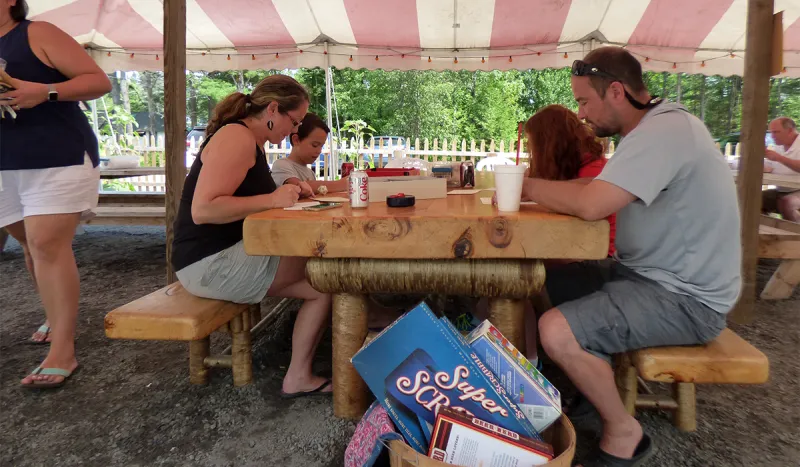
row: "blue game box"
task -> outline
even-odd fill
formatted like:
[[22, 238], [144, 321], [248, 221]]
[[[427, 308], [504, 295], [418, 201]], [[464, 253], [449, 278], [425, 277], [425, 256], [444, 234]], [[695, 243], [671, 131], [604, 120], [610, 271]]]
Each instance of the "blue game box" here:
[[502, 384], [483, 363], [458, 332], [446, 318], [437, 319], [425, 303], [421, 303], [389, 326], [354, 355], [351, 362], [392, 419], [411, 447], [426, 455], [430, 440], [430, 434], [440, 405], [465, 412], [469, 415], [519, 433], [542, 440], [522, 411], [507, 394]]

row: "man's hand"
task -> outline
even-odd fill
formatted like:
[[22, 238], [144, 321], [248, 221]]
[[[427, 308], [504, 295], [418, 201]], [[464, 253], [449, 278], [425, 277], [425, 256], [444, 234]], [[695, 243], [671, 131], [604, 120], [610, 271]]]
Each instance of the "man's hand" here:
[[773, 150], [767, 149], [765, 152], [765, 158], [772, 161], [780, 162], [780, 159], [784, 157], [783, 156], [775, 151]]

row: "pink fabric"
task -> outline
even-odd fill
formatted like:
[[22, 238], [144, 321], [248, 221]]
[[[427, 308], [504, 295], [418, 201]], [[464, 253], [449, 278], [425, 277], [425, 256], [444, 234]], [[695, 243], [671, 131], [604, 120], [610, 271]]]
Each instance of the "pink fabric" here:
[[400, 439], [401, 435], [397, 433], [391, 420], [383, 407], [375, 401], [359, 423], [345, 453], [344, 467], [364, 467], [371, 466], [383, 448], [383, 443], [393, 439]]
[[[555, 44], [559, 42], [562, 30], [571, 6], [571, 0], [555, 2], [535, 2], [528, 0], [496, 0], [495, 5], [493, 26], [491, 40], [491, 47], [497, 47], [516, 46], [522, 44]], [[537, 51], [551, 50], [556, 47], [537, 48]]]

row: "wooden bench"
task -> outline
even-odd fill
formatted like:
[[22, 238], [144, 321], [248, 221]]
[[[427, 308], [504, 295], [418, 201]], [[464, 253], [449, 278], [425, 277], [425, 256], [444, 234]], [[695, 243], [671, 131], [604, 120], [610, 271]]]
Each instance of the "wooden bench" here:
[[163, 206], [107, 206], [99, 205], [94, 211], [96, 216], [86, 222], [87, 225], [165, 225], [166, 219], [166, 208]]
[[[190, 382], [194, 384], [206, 384], [208, 380], [208, 369], [216, 367], [232, 368], [234, 386], [242, 386], [252, 383], [251, 334], [257, 333], [273, 321], [286, 307], [289, 301], [285, 300], [272, 309], [262, 321], [260, 305], [247, 305], [197, 297], [188, 292], [177, 282], [116, 309], [107, 314], [104, 320], [106, 337], [114, 339], [189, 341], [189, 366]], [[232, 345], [219, 356], [210, 356], [210, 333], [220, 331], [231, 335]]]
[[166, 200], [166, 195], [162, 192], [121, 192], [105, 191], [99, 193], [98, 206], [107, 206], [128, 207], [141, 206], [164, 207]]
[[766, 285], [760, 296], [764, 300], [786, 299], [792, 296], [795, 287], [800, 281], [800, 224], [767, 216], [762, 216], [759, 228], [759, 258], [783, 259], [781, 263]]
[[[768, 380], [769, 362], [764, 354], [729, 329], [724, 329], [717, 339], [705, 345], [647, 348], [616, 356], [616, 382], [623, 402], [627, 410], [634, 416], [636, 408], [669, 410], [674, 412], [673, 424], [682, 431], [694, 431], [696, 427], [696, 409], [695, 384], [763, 384]], [[672, 394], [668, 396], [652, 394], [639, 380], [672, 383]], [[639, 394], [640, 385], [646, 394]]]

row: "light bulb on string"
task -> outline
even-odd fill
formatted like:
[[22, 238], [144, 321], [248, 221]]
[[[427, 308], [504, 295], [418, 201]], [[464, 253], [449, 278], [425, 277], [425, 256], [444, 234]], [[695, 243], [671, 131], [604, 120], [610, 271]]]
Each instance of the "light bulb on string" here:
[[485, 63], [485, 58], [483, 57], [482, 56], [481, 63]]
[[107, 52], [107, 56], [110, 57], [111, 57], [111, 52], [109, 52], [111, 51]]
[[279, 57], [279, 53], [276, 53], [275, 56], [276, 59], [280, 58]]
[[134, 53], [131, 53], [130, 56], [131, 59], [135, 58], [134, 57]]
[[251, 59], [254, 60], [256, 59], [254, 54], [251, 54]]
[[375, 61], [379, 61], [379, 57], [377, 54], [375, 57]]
[[702, 61], [701, 63], [701, 67], [703, 67], [703, 69], [706, 65], [705, 61]]
[[454, 64], [458, 64], [458, 59], [456, 56], [454, 59]]
[[157, 61], [159, 60], [159, 56], [157, 53], [155, 59]]
[[648, 57], [646, 57], [645, 60], [645, 62], [650, 62], [650, 58]]
[[677, 65], [675, 61], [672, 66], [673, 69], [676, 69], [677, 67]]
[[350, 55], [349, 60], [351, 62], [353, 61], [353, 57], [354, 56]]
[[206, 52], [201, 52], [201, 56], [205, 56], [206, 54]]
[[511, 63], [513, 62], [513, 60], [512, 56], [509, 56], [508, 62]]
[[405, 54], [403, 54], [405, 53], [401, 54], [401, 58], [405, 59], [403, 58], [405, 58]]
[[431, 57], [429, 55], [428, 59], [428, 63], [431, 63], [432, 61]]
[[542, 52], [541, 54], [541, 51], [537, 51], [537, 56], [541, 56]]
[[564, 59], [568, 59], [568, 54], [566, 51], [563, 56]]
[[227, 60], [230, 61], [231, 59], [231, 57], [229, 53], [227, 56]]

